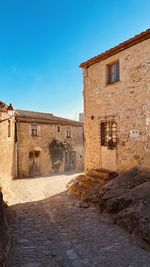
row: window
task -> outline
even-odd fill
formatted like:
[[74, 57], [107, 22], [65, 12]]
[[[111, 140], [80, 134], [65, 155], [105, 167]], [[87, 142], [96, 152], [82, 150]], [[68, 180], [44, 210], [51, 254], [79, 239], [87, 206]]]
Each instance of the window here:
[[60, 126], [58, 126], [57, 129], [58, 132], [60, 132]]
[[11, 136], [11, 122], [12, 121], [8, 120], [8, 138], [12, 137]]
[[40, 151], [35, 151], [34, 154], [35, 152], [35, 156], [36, 158], [40, 156]]
[[101, 127], [100, 131], [101, 129], [101, 144], [102, 146], [106, 146], [111, 149], [114, 149], [112, 148], [116, 147], [117, 141], [117, 123], [115, 121], [111, 120], [107, 121], [102, 121], [100, 127]]
[[71, 138], [71, 130], [67, 130], [67, 135], [66, 136], [67, 138]]
[[32, 160], [34, 158], [38, 158], [40, 155], [40, 151], [34, 150], [35, 151], [30, 151], [29, 154], [29, 159]]
[[31, 136], [37, 136], [37, 125], [32, 125], [31, 128]]
[[120, 76], [119, 65], [119, 61], [116, 62], [112, 64], [107, 65], [107, 84], [111, 84], [120, 80]]

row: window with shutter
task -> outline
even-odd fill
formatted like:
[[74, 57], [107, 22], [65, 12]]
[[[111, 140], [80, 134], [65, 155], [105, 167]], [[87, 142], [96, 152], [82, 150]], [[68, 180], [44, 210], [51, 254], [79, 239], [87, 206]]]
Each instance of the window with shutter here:
[[107, 65], [107, 84], [111, 84], [120, 80], [120, 74], [119, 61], [116, 62], [112, 64]]

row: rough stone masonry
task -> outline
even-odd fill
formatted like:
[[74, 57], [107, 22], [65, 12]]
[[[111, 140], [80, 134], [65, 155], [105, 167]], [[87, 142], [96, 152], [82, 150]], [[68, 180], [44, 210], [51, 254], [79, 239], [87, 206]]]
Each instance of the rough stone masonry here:
[[[85, 169], [98, 168], [103, 168], [115, 170], [126, 170], [138, 164], [146, 166], [149, 166], [150, 160], [150, 29], [121, 44], [79, 65], [83, 68], [84, 82], [84, 89], [85, 129]], [[109, 147], [110, 142], [114, 139], [116, 142], [114, 147]], [[105, 123], [106, 126], [103, 133], [104, 143], [102, 139], [102, 127]], [[115, 71], [118, 67], [118, 74], [115, 81]], [[115, 125], [116, 129], [113, 137], [113, 125]], [[113, 82], [109, 82], [108, 71], [111, 78]]]

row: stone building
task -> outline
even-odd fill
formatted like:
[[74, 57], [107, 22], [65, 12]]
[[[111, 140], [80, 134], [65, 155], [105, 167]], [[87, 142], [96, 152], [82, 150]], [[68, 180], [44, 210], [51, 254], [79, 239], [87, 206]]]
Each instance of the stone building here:
[[146, 166], [150, 166], [150, 28], [148, 30], [91, 59], [79, 65], [83, 69], [84, 81], [84, 123], [85, 145], [85, 169], [98, 168], [103, 168], [113, 170], [126, 170], [131, 167], [138, 164]]
[[8, 114], [8, 108], [9, 106], [4, 103], [0, 101], [0, 178], [2, 183], [7, 181], [11, 178], [15, 176], [16, 168], [16, 160], [15, 162], [16, 157], [15, 152], [16, 152], [15, 147], [15, 121], [14, 117], [10, 117]]
[[79, 121], [83, 123], [84, 121], [84, 113], [79, 113]]
[[19, 110], [16, 110], [16, 120], [17, 142], [17, 176], [22, 177], [34, 176], [39, 175], [48, 175], [55, 172], [61, 172], [71, 170], [82, 170], [83, 166], [83, 125], [79, 122], [57, 117], [51, 114]]

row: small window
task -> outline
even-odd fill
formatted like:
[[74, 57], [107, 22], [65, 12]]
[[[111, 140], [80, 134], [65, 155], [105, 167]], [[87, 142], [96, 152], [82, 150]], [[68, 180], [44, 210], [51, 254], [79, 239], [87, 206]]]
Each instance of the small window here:
[[35, 151], [34, 153], [36, 158], [40, 156], [40, 151]]
[[36, 125], [32, 125], [31, 128], [31, 136], [37, 136], [37, 126]]
[[32, 159], [33, 157], [33, 151], [30, 151], [29, 154], [29, 159]]
[[57, 129], [58, 132], [60, 132], [60, 126], [58, 126]]
[[101, 122], [101, 126], [100, 124], [101, 130], [100, 128], [101, 132], [101, 146], [107, 146], [108, 148], [112, 148], [116, 147], [117, 143], [117, 123], [115, 121], [111, 120], [109, 121], [105, 121]]
[[67, 130], [67, 135], [66, 136], [67, 138], [71, 138], [71, 130]]
[[119, 61], [116, 62], [112, 64], [107, 65], [107, 84], [111, 84], [120, 80], [120, 74], [119, 65]]
[[37, 150], [34, 151], [30, 151], [29, 154], [29, 159], [31, 160], [35, 157], [36, 158], [40, 156], [40, 151], [35, 151]]
[[11, 136], [11, 122], [12, 121], [8, 120], [8, 138], [12, 137]]

